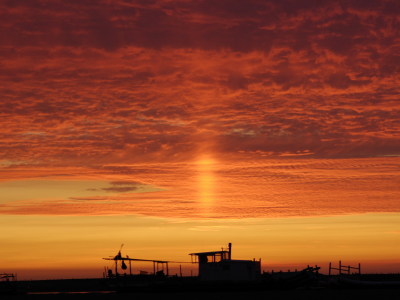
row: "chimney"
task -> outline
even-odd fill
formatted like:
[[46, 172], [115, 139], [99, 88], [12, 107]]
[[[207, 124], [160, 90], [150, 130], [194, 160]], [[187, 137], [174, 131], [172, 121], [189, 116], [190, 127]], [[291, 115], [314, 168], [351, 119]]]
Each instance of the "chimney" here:
[[228, 259], [231, 260], [232, 245], [233, 244], [229, 243], [229, 250]]

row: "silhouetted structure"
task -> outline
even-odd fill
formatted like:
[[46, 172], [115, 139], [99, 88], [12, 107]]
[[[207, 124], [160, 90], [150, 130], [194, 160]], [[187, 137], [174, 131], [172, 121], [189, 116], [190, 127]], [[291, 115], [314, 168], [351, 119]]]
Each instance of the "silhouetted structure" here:
[[228, 251], [224, 250], [211, 252], [191, 253], [192, 262], [199, 262], [199, 277], [201, 281], [216, 281], [220, 280], [227, 281], [254, 281], [259, 279], [261, 275], [261, 258], [259, 261], [251, 260], [231, 260], [232, 245], [230, 242]]
[[0, 274], [0, 295], [16, 295], [25, 294], [27, 293], [27, 289], [26, 287], [17, 285], [17, 276], [13, 274], [9, 273], [2, 273], [4, 274]]
[[333, 268], [331, 265], [331, 261], [329, 264], [329, 276], [331, 276], [331, 270], [337, 270], [339, 271], [339, 275], [341, 275], [343, 271], [347, 272], [348, 275], [350, 275], [350, 270], [353, 269], [358, 270], [358, 274], [361, 275], [361, 267], [360, 262], [358, 266], [359, 267], [343, 266], [342, 265], [340, 260], [339, 263], [339, 268]]
[[[120, 275], [118, 272], [118, 266], [120, 266], [122, 270], [127, 270], [128, 267], [126, 266], [125, 261], [128, 261], [129, 265], [129, 275], [132, 276], [131, 262], [134, 261], [153, 262], [153, 272], [151, 275], [165, 276], [163, 275], [169, 276], [169, 272], [168, 263], [191, 263], [189, 262], [175, 262], [171, 261], [153, 260], [144, 259], [130, 258], [127, 254], [126, 257], [122, 257], [121, 251], [124, 244], [122, 244], [118, 253], [116, 256], [108, 258], [102, 258], [105, 260], [111, 260], [115, 261], [115, 274], [113, 274], [112, 270], [106, 267], [103, 277], [106, 278], [118, 277]], [[141, 271], [143, 276], [145, 271]], [[145, 273], [149, 274], [148, 272]], [[165, 273], [166, 270], [166, 275]]]

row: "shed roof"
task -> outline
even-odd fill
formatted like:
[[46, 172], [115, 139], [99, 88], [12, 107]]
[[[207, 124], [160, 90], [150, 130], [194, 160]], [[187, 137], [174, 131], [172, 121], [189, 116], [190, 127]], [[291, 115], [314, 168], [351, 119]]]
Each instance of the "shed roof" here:
[[229, 253], [229, 251], [221, 250], [223, 251], [204, 252], [198, 253], [191, 253], [188, 255], [212, 255], [224, 253]]

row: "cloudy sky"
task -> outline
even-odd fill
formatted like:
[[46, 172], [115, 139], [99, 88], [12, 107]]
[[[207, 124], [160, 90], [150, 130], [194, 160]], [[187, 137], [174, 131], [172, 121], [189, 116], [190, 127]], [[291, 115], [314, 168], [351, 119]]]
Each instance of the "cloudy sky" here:
[[[400, 232], [398, 225], [400, 185], [400, 97], [400, 2], [392, 0], [327, 1], [207, 0], [148, 0], [12, 1], [5, 0], [0, 3], [0, 213], [13, 226], [11, 232], [20, 232], [28, 215], [45, 224], [32, 239], [39, 241], [57, 216], [85, 219], [83, 228], [89, 228], [90, 216], [107, 216], [115, 221], [115, 215], [123, 215], [186, 220], [214, 220], [289, 218], [312, 218], [344, 215], [383, 214], [391, 212], [392, 220], [382, 232], [394, 236]], [[8, 242], [4, 255], [9, 255], [24, 243], [14, 235], [2, 237]], [[366, 259], [372, 262], [388, 254], [382, 249]], [[76, 243], [86, 237], [74, 232], [68, 242]], [[228, 231], [230, 227], [219, 227], [215, 224], [199, 228]], [[237, 242], [251, 244], [257, 239], [247, 240], [244, 235]], [[271, 263], [293, 263], [282, 257]], [[185, 238], [172, 230], [174, 236], [183, 243]], [[364, 225], [370, 222], [369, 218], [357, 220]], [[300, 257], [294, 263], [306, 262], [306, 257]], [[394, 247], [389, 237], [385, 246]], [[366, 234], [364, 241], [374, 239]]]
[[398, 94], [400, 57], [400, 4], [395, 1], [133, 1], [1, 1], [1, 107], [2, 126], [0, 156], [5, 161], [59, 165], [86, 165], [122, 162], [161, 161], [183, 161], [193, 159], [202, 153], [228, 158], [293, 155], [310, 155], [314, 157], [348, 157], [398, 155], [400, 122]]

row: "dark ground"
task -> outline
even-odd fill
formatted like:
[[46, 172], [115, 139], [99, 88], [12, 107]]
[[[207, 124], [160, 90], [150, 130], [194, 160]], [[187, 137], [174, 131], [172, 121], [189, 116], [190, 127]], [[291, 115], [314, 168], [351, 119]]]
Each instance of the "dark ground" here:
[[1, 300], [38, 299], [69, 299], [73, 300], [86, 299], [114, 299], [157, 300], [171, 299], [182, 300], [196, 300], [245, 299], [255, 299], [270, 300], [268, 299], [291, 300], [303, 299], [312, 300], [342, 300], [373, 299], [396, 300], [400, 299], [400, 289], [380, 289], [358, 290], [340, 290], [318, 289], [310, 290], [273, 291], [256, 292], [220, 293], [129, 293], [124, 294], [108, 293], [102, 293], [74, 294], [70, 293], [46, 294], [32, 294], [16, 296], [1, 296]]
[[[20, 281], [16, 282], [17, 286], [24, 287], [29, 287], [29, 293], [26, 295], [0, 295], [0, 300], [15, 299], [69, 299], [73, 300], [86, 299], [109, 299], [162, 300], [166, 299], [187, 300], [214, 300], [226, 299], [233, 300], [237, 299], [266, 300], [275, 299], [284, 300], [288, 299], [293, 300], [305, 299], [310, 300], [344, 300], [348, 299], [356, 300], [361, 299], [388, 300], [393, 299], [400, 300], [400, 289], [341, 289], [343, 290], [319, 288], [288, 290], [273, 290], [249, 292], [248, 289], [244, 292], [240, 291], [232, 292], [220, 291], [212, 292], [209, 290], [206, 292], [177, 292], [173, 291], [169, 292], [162, 291], [158, 292], [135, 292], [118, 294], [114, 292], [108, 292], [109, 288], [104, 284], [103, 280], [97, 279], [65, 279], [63, 280], [48, 280]], [[400, 281], [400, 274], [363, 274], [362, 276], [364, 281]], [[324, 275], [320, 275], [318, 279], [325, 281], [329, 278]], [[359, 276], [350, 276], [349, 277], [358, 280]], [[111, 278], [110, 282], [116, 281]]]

